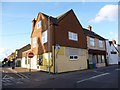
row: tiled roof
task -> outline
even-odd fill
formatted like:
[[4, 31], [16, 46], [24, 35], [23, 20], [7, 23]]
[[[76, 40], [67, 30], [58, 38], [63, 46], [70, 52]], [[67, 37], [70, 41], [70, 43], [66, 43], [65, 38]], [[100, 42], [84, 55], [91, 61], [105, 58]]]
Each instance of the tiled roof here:
[[91, 37], [100, 39], [101, 40], [107, 40], [94, 32], [84, 28], [83, 29], [86, 35]]
[[58, 22], [62, 20], [65, 16], [67, 16], [69, 12], [74, 11], [72, 9], [62, 14], [61, 15], [56, 17], [58, 21]]

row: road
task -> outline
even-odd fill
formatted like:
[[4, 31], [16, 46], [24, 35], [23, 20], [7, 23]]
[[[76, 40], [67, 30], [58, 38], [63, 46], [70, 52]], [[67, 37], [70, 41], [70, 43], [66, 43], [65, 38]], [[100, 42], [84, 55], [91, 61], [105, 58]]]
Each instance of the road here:
[[30, 81], [30, 80], [25, 77], [21, 74], [14, 71], [13, 72], [11, 68], [4, 67], [3, 69], [2, 67], [2, 87], [5, 88], [13, 87], [18, 85], [19, 84], [20, 85]]
[[[117, 65], [113, 65], [115, 66], [110, 66], [102, 68], [91, 70], [78, 71], [74, 72], [64, 73], [52, 75], [53, 78], [46, 78], [48, 79], [44, 80], [43, 81], [38, 78], [38, 80], [34, 80], [32, 79], [33, 77], [29, 78], [31, 79], [25, 77], [25, 76], [20, 75], [22, 74], [16, 74], [18, 73], [14, 72], [7, 68], [3, 68], [2, 73], [3, 71], [2, 80], [3, 84], [3, 88], [24, 88], [22, 87], [27, 88], [118, 88], [118, 73], [120, 73], [120, 70]], [[41, 72], [44, 73], [46, 72]], [[49, 77], [49, 75], [47, 76]]]

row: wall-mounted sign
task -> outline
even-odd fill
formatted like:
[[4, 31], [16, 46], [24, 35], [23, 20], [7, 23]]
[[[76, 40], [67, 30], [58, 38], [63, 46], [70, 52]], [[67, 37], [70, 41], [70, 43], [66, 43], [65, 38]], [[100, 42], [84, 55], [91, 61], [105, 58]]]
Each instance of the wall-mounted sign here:
[[60, 45], [58, 44], [56, 44], [55, 49], [60, 50]]

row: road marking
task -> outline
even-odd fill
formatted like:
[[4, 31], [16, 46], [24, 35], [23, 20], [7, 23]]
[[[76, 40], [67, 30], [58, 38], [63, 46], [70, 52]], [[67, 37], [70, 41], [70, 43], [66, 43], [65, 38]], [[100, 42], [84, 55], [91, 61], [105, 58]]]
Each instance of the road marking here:
[[15, 79], [13, 77], [6, 75], [1, 79]]
[[19, 74], [28, 79], [31, 79], [29, 78], [23, 74], [21, 73], [19, 73]]
[[91, 77], [87, 79], [84, 79], [82, 80], [76, 82], [79, 83], [89, 80], [99, 77], [104, 76], [109, 74], [111, 73], [105, 73]]
[[12, 68], [7, 68], [10, 70], [23, 79], [24, 77], [28, 79], [30, 79], [28, 77], [22, 74], [17, 72], [17, 71], [10, 69]]
[[120, 70], [120, 69], [114, 69], [116, 70]]
[[105, 73], [103, 72], [102, 72], [94, 70], [93, 72], [98, 73]]

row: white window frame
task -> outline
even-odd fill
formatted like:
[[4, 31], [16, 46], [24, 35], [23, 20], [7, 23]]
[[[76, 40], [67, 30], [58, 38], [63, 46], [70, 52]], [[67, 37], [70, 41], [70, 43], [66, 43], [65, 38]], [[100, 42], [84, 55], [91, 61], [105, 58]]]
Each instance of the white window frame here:
[[95, 46], [95, 39], [90, 37], [90, 43], [89, 41], [90, 45], [91, 46]]
[[37, 38], [35, 37], [33, 38], [32, 39], [32, 47], [35, 48], [37, 43]]
[[37, 24], [37, 28], [38, 30], [41, 26], [41, 19]]
[[[70, 60], [78, 60], [79, 58], [79, 56], [78, 55], [69, 55], [69, 58]], [[74, 58], [72, 59], [70, 57], [72, 56]], [[75, 59], [75, 56], [77, 56], [77, 59]]]
[[103, 54], [101, 58], [102, 59], [102, 63], [105, 63], [105, 58]]
[[99, 40], [99, 47], [102, 48], [103, 48], [103, 41], [101, 40]]
[[47, 43], [48, 39], [48, 30], [47, 30], [43, 32], [42, 33], [42, 44]]
[[78, 34], [77, 33], [69, 32], [68, 33], [69, 40], [78, 41]]

